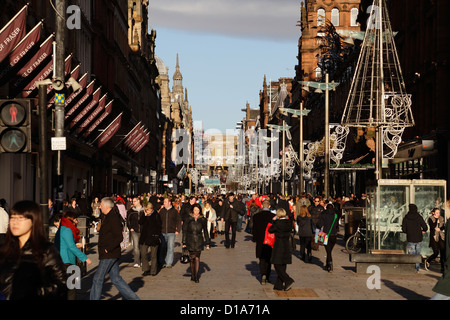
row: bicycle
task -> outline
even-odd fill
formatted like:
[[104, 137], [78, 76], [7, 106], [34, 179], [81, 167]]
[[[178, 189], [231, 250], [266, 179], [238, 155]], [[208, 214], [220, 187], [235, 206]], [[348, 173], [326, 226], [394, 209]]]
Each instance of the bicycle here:
[[366, 225], [365, 220], [361, 220], [361, 221], [357, 229], [356, 233], [349, 237], [346, 242], [345, 245], [346, 250], [349, 254], [354, 253], [359, 253], [366, 245]]

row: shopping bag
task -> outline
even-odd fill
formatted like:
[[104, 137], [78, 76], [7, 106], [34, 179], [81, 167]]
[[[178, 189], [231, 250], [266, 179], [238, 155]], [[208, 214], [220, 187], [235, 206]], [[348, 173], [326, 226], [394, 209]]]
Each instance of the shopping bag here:
[[120, 244], [121, 250], [123, 250], [127, 249], [130, 244], [129, 237], [129, 233], [127, 229], [125, 227], [122, 233], [123, 239], [121, 243]]
[[273, 233], [269, 233], [268, 230], [272, 225], [272, 223], [268, 223], [268, 224], [265, 231], [265, 236], [264, 241], [263, 243], [272, 247], [272, 249], [274, 244], [275, 238], [275, 234]]

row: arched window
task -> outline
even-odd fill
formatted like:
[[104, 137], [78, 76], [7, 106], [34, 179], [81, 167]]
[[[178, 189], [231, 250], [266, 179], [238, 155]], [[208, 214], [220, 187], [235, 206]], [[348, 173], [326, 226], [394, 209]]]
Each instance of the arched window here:
[[317, 26], [325, 26], [325, 10], [323, 9], [318, 9], [317, 14]]
[[331, 21], [334, 26], [339, 26], [340, 21], [339, 17], [340, 19], [339, 12], [340, 14], [339, 9], [335, 8], [334, 7], [331, 11]]
[[352, 8], [351, 11], [351, 19], [350, 26], [353, 27], [359, 26], [358, 25], [357, 19], [359, 12], [358, 8]]
[[321, 80], [322, 76], [322, 71], [320, 67], [317, 67], [315, 70], [316, 80]]

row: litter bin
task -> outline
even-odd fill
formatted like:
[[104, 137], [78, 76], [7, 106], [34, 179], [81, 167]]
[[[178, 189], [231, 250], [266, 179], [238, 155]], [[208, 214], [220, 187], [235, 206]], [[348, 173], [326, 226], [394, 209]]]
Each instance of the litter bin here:
[[363, 218], [364, 216], [364, 212], [365, 208], [361, 207], [347, 207], [343, 209], [344, 213], [345, 231], [345, 240], [346, 240], [352, 235], [356, 233], [358, 227], [360, 222]]
[[78, 222], [77, 226], [80, 231], [80, 236], [82, 237], [84, 236], [87, 244], [88, 242], [89, 244], [90, 230], [90, 226], [89, 217], [85, 216], [79, 216], [78, 218]]

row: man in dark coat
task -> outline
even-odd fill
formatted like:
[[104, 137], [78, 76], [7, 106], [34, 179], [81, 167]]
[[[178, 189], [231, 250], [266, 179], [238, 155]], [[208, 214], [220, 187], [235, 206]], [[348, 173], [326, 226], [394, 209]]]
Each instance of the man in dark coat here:
[[[158, 247], [161, 241], [160, 237], [162, 229], [162, 223], [160, 214], [153, 208], [153, 204], [150, 202], [146, 207], [144, 211], [144, 215], [139, 216], [139, 222], [141, 229], [139, 241], [143, 275], [144, 276], [150, 275], [155, 276], [157, 272], [157, 257]], [[150, 269], [149, 261], [147, 257], [148, 251], [150, 247], [151, 263], [151, 267]]]
[[130, 300], [139, 300], [138, 296], [134, 293], [128, 285], [119, 274], [119, 260], [121, 256], [121, 249], [120, 244], [123, 239], [122, 230], [123, 230], [120, 213], [112, 198], [103, 198], [100, 205], [100, 209], [102, 213], [102, 218], [101, 227], [99, 233], [98, 243], [99, 263], [98, 267], [93, 279], [90, 297], [91, 300], [99, 300], [101, 296], [104, 280], [107, 273], [108, 273], [112, 282], [125, 299]]
[[265, 233], [268, 223], [272, 222], [274, 215], [270, 210], [270, 200], [264, 200], [262, 210], [256, 213], [253, 217], [253, 226], [252, 230], [253, 236], [253, 240], [256, 244], [256, 257], [259, 258], [259, 265], [261, 276], [261, 285], [269, 282], [270, 275], [271, 269], [271, 265], [270, 261], [272, 253], [272, 248], [268, 245], [264, 244]]
[[[237, 223], [241, 209], [241, 205], [232, 192], [228, 196], [228, 200], [224, 204], [223, 213], [223, 217], [222, 217], [225, 222], [225, 248], [234, 248], [235, 246]], [[232, 233], [231, 240], [229, 234], [231, 228]]]
[[[408, 213], [407, 213], [402, 222], [402, 230], [407, 236], [407, 244], [408, 254], [421, 254], [421, 244], [423, 240], [423, 234], [429, 229], [423, 218], [419, 213], [416, 204], [410, 204]], [[420, 264], [416, 262], [416, 272], [418, 272], [420, 268]]]

